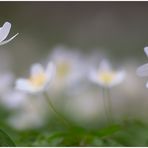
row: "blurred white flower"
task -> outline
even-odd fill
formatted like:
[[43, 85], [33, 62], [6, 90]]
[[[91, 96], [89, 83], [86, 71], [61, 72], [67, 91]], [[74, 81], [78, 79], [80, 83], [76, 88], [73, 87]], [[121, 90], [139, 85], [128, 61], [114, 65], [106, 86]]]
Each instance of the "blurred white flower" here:
[[5, 73], [0, 74], [0, 83], [1, 81], [0, 86], [0, 103], [7, 108], [9, 108], [10, 109], [19, 107], [22, 102], [23, 104], [24, 98], [24, 94], [17, 91], [13, 90], [13, 86], [14, 78], [13, 74], [9, 72]]
[[2, 95], [7, 93], [12, 87], [12, 85], [14, 78], [13, 74], [8, 72], [4, 72], [6, 73], [1, 73], [0, 76], [0, 93], [1, 97]]
[[[137, 71], [137, 75], [142, 76], [148, 76], [148, 64], [145, 64], [141, 66], [137, 69], [136, 73]], [[146, 47], [145, 46], [144, 51], [147, 57], [148, 55], [148, 47]]]
[[44, 70], [41, 64], [36, 64], [32, 65], [31, 69], [30, 78], [26, 79], [18, 79], [16, 82], [16, 89], [21, 90], [27, 92], [34, 93], [44, 91], [49, 85], [52, 79], [55, 74], [55, 65], [52, 63], [48, 63], [48, 65], [45, 71], [45, 68]]
[[14, 128], [22, 130], [25, 129], [29, 128], [33, 128], [42, 126], [45, 122], [47, 118], [47, 103], [43, 100], [45, 99], [35, 99], [28, 95], [22, 91], [14, 90], [14, 85], [13, 87], [14, 80], [14, 76], [12, 73], [8, 72], [2, 72], [4, 73], [0, 73], [0, 105], [4, 107], [10, 111], [8, 112], [11, 112], [10, 116], [7, 118], [8, 124]]
[[77, 84], [83, 77], [84, 79], [85, 67], [80, 54], [76, 49], [69, 49], [63, 46], [59, 46], [57, 47], [53, 49], [53, 53], [51, 53], [49, 58], [56, 64], [56, 77], [55, 79], [53, 89], [54, 87], [57, 93], [57, 90], [59, 90], [63, 89], [68, 86], [68, 87]]
[[5, 96], [5, 105], [7, 105], [7, 108], [11, 110], [11, 114], [7, 119], [8, 123], [10, 126], [19, 130], [23, 130], [33, 128], [37, 128], [44, 125], [44, 124], [48, 118], [50, 113], [46, 111], [48, 111], [48, 106], [45, 100], [43, 99], [38, 99], [43, 96], [38, 95], [40, 96], [34, 98], [34, 97], [18, 91], [15, 91], [10, 93]]
[[110, 88], [111, 87], [117, 85], [123, 81], [125, 77], [125, 73], [122, 69], [122, 71], [114, 71], [112, 70], [110, 65], [108, 61], [104, 60], [100, 63], [99, 69], [97, 70], [93, 70], [91, 71], [89, 76], [91, 81], [92, 81], [100, 85], [101, 86]]
[[9, 42], [13, 39], [18, 35], [18, 33], [14, 35], [14, 36], [7, 40], [5, 40], [9, 33], [11, 28], [11, 23], [7, 22], [6, 21], [2, 27], [0, 27], [0, 45], [3, 45]]
[[[9, 117], [8, 118], [7, 120], [9, 125], [19, 130], [24, 130], [32, 128], [37, 128], [43, 126], [46, 121], [47, 117], [47, 108], [45, 102], [43, 102], [43, 99], [37, 99], [29, 98], [25, 97], [25, 99], [24, 104], [21, 104], [20, 108]], [[31, 101], [29, 100], [32, 99]]]
[[[140, 77], [147, 76], [148, 76], [148, 63], [143, 65], [138, 68], [137, 69], [136, 73], [138, 74], [136, 75], [142, 76]], [[148, 58], [148, 47], [145, 47], [144, 50], [145, 53]], [[148, 89], [148, 83], [147, 81], [146, 86]]]
[[9, 125], [16, 129], [21, 130], [23, 130], [35, 128], [42, 126], [42, 122], [44, 122], [38, 117], [37, 113], [29, 112], [24, 112], [26, 113], [21, 113], [10, 117], [8, 120]]
[[26, 95], [20, 92], [12, 90], [9, 91], [5, 94], [3, 96], [1, 100], [3, 105], [10, 109], [14, 109], [22, 107], [23, 104], [26, 100]]

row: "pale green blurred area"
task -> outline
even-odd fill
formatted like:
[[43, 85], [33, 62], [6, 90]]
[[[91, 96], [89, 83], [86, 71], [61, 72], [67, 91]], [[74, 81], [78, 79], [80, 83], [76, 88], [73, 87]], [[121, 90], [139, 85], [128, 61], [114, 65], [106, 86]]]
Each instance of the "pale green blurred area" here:
[[[69, 50], [75, 48], [82, 52], [82, 54], [93, 59], [92, 55], [96, 52], [100, 54], [97, 61], [103, 55], [109, 59], [113, 65], [121, 67], [126, 70], [127, 76], [125, 81], [118, 87], [113, 88], [112, 93], [112, 99], [114, 114], [117, 118], [127, 117], [125, 118], [134, 118], [138, 116], [138, 118], [147, 118], [148, 98], [148, 93], [145, 85], [147, 78], [143, 79], [136, 75], [136, 68], [148, 61], [146, 56], [144, 53], [143, 48], [148, 45], [148, 2], [0, 2], [0, 17], [1, 15], [0, 25], [2, 26], [5, 21], [11, 22], [12, 26], [10, 36], [18, 32], [20, 33], [15, 39], [8, 44], [0, 47], [0, 71], [13, 71], [16, 77], [26, 77], [29, 73], [29, 69], [31, 64], [45, 60], [50, 54], [55, 46], [60, 45], [65, 45]], [[83, 124], [90, 121], [91, 124], [98, 116], [102, 119], [103, 109], [103, 105], [101, 101], [101, 90], [90, 82], [89, 86], [80, 93], [72, 97], [65, 103], [60, 103], [68, 106], [65, 110], [70, 118], [75, 118], [72, 120], [77, 120]], [[54, 102], [57, 104], [61, 102], [59, 98]], [[53, 100], [55, 96], [52, 94]], [[73, 109], [70, 105], [74, 105]]]

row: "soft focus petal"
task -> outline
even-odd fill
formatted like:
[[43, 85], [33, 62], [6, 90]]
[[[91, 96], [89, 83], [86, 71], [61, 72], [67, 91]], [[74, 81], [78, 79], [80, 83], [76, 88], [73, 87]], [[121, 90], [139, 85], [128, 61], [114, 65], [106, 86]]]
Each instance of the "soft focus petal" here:
[[144, 51], [146, 55], [147, 57], [148, 55], [148, 47], [144, 47]]
[[52, 80], [53, 76], [55, 75], [56, 69], [54, 64], [50, 62], [50, 64], [49, 62], [46, 70], [46, 75], [48, 80]]
[[8, 120], [8, 124], [14, 128], [16, 128], [18, 130], [23, 130], [35, 128], [39, 127], [43, 125], [43, 122], [42, 117], [41, 117], [35, 112], [28, 112], [30, 113], [26, 112], [21, 112], [14, 115], [9, 117]]
[[123, 71], [121, 71], [117, 73], [115, 77], [115, 78], [110, 85], [110, 86], [114, 86], [120, 83], [124, 80], [125, 76], [125, 72]]
[[148, 81], [146, 84], [146, 88], [148, 88]]
[[0, 93], [4, 93], [8, 91], [11, 87], [13, 83], [14, 78], [13, 74], [9, 73], [3, 73], [5, 74], [0, 74]]
[[94, 70], [92, 71], [91, 72], [89, 77], [91, 81], [101, 86], [107, 87], [106, 86], [106, 84], [100, 79], [99, 78], [99, 74]]
[[10, 39], [0, 42], [0, 45], [2, 45], [6, 44], [15, 38], [19, 33], [17, 33], [17, 34], [10, 38]]
[[21, 92], [21, 93], [17, 91], [9, 91], [8, 93], [3, 96], [2, 102], [6, 107], [10, 108], [14, 109], [12, 108], [17, 108], [21, 106], [23, 103], [24, 105], [24, 103], [26, 99], [26, 95]]
[[143, 76], [148, 76], [148, 63], [146, 64], [145, 64], [139, 67], [136, 72], [138, 74], [136, 75]]
[[111, 70], [111, 66], [107, 60], [105, 59], [100, 63], [99, 68], [99, 70], [102, 71], [106, 71]]
[[16, 89], [25, 91], [29, 91], [33, 89], [32, 88], [28, 80], [26, 79], [18, 79], [16, 82]]
[[34, 63], [31, 67], [31, 75], [35, 75], [39, 73], [43, 73], [44, 71], [44, 70], [41, 64], [37, 63], [35, 65]]
[[10, 31], [11, 27], [11, 23], [7, 22], [3, 23], [5, 24], [0, 28], [0, 42], [2, 42], [8, 35]]
[[43, 91], [43, 90], [45, 86], [43, 85], [39, 87], [32, 86], [28, 80], [26, 79], [18, 79], [16, 82], [16, 89], [27, 92], [32, 93], [40, 92]]
[[93, 69], [90, 73], [89, 78], [91, 81], [96, 82], [97, 80], [97, 72], [94, 70]]

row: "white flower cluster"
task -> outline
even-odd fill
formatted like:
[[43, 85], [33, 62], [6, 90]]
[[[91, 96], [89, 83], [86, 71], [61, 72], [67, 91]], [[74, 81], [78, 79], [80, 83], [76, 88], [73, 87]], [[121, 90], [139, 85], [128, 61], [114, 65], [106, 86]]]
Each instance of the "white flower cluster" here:
[[[39, 63], [36, 63], [31, 66], [30, 72], [30, 76], [27, 78], [21, 78], [17, 79], [15, 85], [15, 89], [12, 89], [13, 85], [14, 77], [10, 74], [0, 75], [0, 90], [1, 98], [0, 103], [1, 103], [10, 109], [17, 109], [21, 110], [16, 116], [11, 116], [8, 120], [11, 125], [16, 128], [21, 129], [29, 128], [30, 127], [41, 126], [44, 119], [40, 116], [45, 116], [46, 112], [46, 103], [40, 99], [33, 99], [33, 107], [30, 101], [30, 97], [39, 96], [45, 92], [48, 92], [48, 89], [52, 82], [52, 87], [50, 87], [50, 95], [56, 95], [61, 93], [66, 90], [68, 93], [70, 88], [74, 94], [77, 86], [77, 90], [81, 90], [80, 85], [77, 84], [83, 84], [84, 81], [95, 83], [104, 89], [109, 89], [121, 83], [125, 78], [126, 74], [125, 70], [113, 70], [111, 65], [109, 61], [105, 59], [101, 60], [98, 68], [94, 68], [92, 64], [88, 63], [85, 58], [81, 55], [77, 49], [72, 49], [71, 51], [67, 48], [63, 46], [56, 46], [53, 50], [47, 60], [47, 64], [46, 68]], [[16, 37], [18, 33], [9, 39], [5, 40], [10, 32], [11, 26], [10, 22], [5, 22], [3, 26], [0, 29], [0, 45], [3, 45], [9, 42]], [[148, 76], [148, 64], [145, 64], [137, 69], [137, 74], [141, 76]], [[85, 102], [85, 104], [89, 107], [90, 105], [92, 109], [89, 108], [89, 111], [97, 111], [93, 106], [92, 100], [88, 99], [87, 99], [89, 103], [87, 103], [84, 98], [83, 101], [79, 101], [77, 102]], [[148, 57], [148, 47], [145, 47], [144, 50]], [[88, 96], [86, 92], [83, 97]], [[148, 89], [148, 82], [146, 86]], [[94, 116], [88, 112], [91, 116]], [[83, 85], [84, 91], [85, 89]], [[93, 93], [91, 92], [89, 95]]]

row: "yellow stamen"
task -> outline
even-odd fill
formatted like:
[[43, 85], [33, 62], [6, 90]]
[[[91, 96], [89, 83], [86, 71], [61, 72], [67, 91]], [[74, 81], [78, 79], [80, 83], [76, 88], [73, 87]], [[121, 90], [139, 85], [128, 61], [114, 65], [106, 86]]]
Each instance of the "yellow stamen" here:
[[46, 77], [45, 73], [41, 72], [35, 75], [32, 75], [29, 80], [31, 84], [31, 85], [36, 86], [36, 87], [41, 86], [45, 83], [46, 79]]
[[102, 82], [106, 84], [110, 84], [113, 80], [115, 76], [116, 75], [112, 72], [101, 72], [103, 73], [99, 74], [99, 78]]
[[68, 74], [70, 70], [70, 68], [69, 63], [63, 62], [57, 65], [57, 73], [58, 77], [62, 78], [68, 75]]

